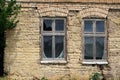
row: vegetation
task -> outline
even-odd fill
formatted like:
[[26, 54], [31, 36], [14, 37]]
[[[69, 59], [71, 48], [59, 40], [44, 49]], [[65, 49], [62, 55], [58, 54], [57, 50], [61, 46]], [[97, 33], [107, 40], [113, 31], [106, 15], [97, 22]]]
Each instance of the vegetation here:
[[4, 0], [0, 0], [0, 76], [3, 76], [4, 70], [3, 71], [4, 68], [3, 63], [4, 65], [3, 61], [4, 63], [3, 59], [4, 61], [4, 49], [6, 45], [6, 40], [5, 35], [4, 35], [6, 30], [9, 30], [15, 28], [17, 24], [19, 21], [16, 19], [20, 9], [20, 7], [16, 2], [16, 0], [8, 0], [10, 1], [6, 0], [8, 1]]
[[0, 80], [7, 80], [7, 77], [5, 76], [1, 77], [0, 76]]
[[92, 75], [91, 76], [89, 79], [90, 80], [100, 80], [100, 74], [99, 73], [95, 73]]
[[48, 80], [48, 79], [44, 77], [39, 80]]

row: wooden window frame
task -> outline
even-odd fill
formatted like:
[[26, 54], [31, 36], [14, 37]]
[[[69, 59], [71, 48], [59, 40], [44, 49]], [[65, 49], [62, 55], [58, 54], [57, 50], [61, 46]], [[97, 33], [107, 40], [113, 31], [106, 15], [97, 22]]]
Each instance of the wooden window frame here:
[[[83, 39], [82, 46], [83, 47], [82, 52], [83, 53], [82, 56], [83, 60], [82, 63], [85, 64], [108, 64], [107, 59], [107, 29], [106, 25], [107, 27], [106, 23], [106, 19], [83, 19], [82, 22], [82, 41]], [[94, 40], [93, 45], [93, 59], [84, 59], [84, 53], [85, 55], [84, 51], [85, 47], [84, 46], [84, 41], [86, 40], [83, 38], [87, 36], [88, 37], [93, 37]], [[95, 45], [96, 37], [104, 37], [104, 51], [105, 59], [98, 59], [100, 60], [95, 59], [96, 49], [95, 50], [96, 46]], [[84, 32], [84, 21], [92, 21], [93, 23], [93, 32]], [[105, 31], [103, 32], [98, 32], [94, 31], [96, 30], [96, 24], [95, 26], [96, 22], [97, 21], [104, 21], [104, 27]]]
[[[66, 18], [53, 18], [49, 17], [51, 18], [47, 17], [49, 18], [43, 17], [45, 18], [41, 18], [41, 33], [42, 37], [41, 38], [42, 42], [42, 46], [40, 47], [42, 47], [41, 52], [41, 63], [67, 63], [66, 58]], [[64, 49], [63, 47], [64, 54], [64, 58], [55, 58], [55, 36], [63, 36], [64, 38]], [[43, 53], [44, 49], [42, 48], [44, 47], [43, 40], [44, 42], [43, 37], [46, 36], [52, 36], [52, 58], [43, 58]], [[47, 19], [53, 20], [52, 25], [52, 31], [44, 31], [43, 28], [43, 22], [46, 18]], [[55, 31], [55, 20], [64, 20], [64, 31]]]

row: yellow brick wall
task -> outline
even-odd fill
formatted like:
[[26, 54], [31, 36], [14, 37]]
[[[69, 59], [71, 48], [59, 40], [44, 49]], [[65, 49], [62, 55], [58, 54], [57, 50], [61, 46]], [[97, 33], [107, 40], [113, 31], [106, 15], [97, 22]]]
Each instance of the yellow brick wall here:
[[[107, 17], [109, 23], [108, 32], [108, 60], [109, 64], [108, 65], [104, 65], [104, 73], [109, 76], [109, 75], [113, 75], [110, 77], [118, 77], [120, 74], [120, 61], [119, 63], [120, 57], [120, 24], [119, 22], [120, 14], [119, 10], [114, 10], [115, 7], [115, 9], [120, 9], [120, 8], [119, 4], [113, 4], [109, 5], [103, 4], [90, 4], [88, 5], [80, 3], [72, 3], [70, 4], [66, 3], [62, 4], [56, 3], [52, 4], [46, 3], [42, 4], [30, 3], [23, 3], [22, 6], [21, 11], [18, 17], [20, 21], [16, 28], [10, 31], [6, 32], [7, 45], [5, 51], [5, 71], [9, 73], [8, 77], [13, 79], [22, 80], [31, 80], [34, 78], [39, 78], [46, 77], [51, 79], [52, 80], [56, 80], [57, 78], [64, 77], [64, 78], [71, 77], [75, 77], [79, 79], [77, 80], [88, 80], [88, 77], [94, 72], [100, 72], [100, 71], [96, 65], [83, 65], [82, 62], [82, 26], [81, 22], [83, 17], [93, 15], [91, 14], [98, 15], [98, 16]], [[40, 63], [41, 55], [41, 22], [40, 24], [41, 17], [46, 16], [51, 17], [62, 16], [66, 17], [67, 21], [66, 30], [66, 39], [67, 45], [66, 43], [67, 53], [66, 51], [67, 57], [67, 63], [65, 64], [42, 64]], [[37, 11], [36, 9], [31, 7], [31, 4], [33, 7], [37, 7]], [[109, 9], [109, 8], [113, 9], [113, 11]], [[92, 11], [92, 14], [91, 13], [90, 11]], [[47, 12], [44, 11], [47, 10]]]

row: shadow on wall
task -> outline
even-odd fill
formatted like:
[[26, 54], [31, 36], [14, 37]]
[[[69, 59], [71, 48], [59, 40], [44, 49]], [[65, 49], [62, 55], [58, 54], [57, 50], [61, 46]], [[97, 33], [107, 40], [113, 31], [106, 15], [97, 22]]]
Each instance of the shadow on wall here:
[[17, 42], [21, 40], [19, 40], [19, 35], [21, 30], [20, 29], [16, 27], [15, 29], [10, 30], [6, 31], [6, 46], [5, 50], [4, 63], [4, 71], [6, 74], [10, 74], [9, 73], [11, 69], [11, 67], [14, 63], [14, 62], [16, 59], [18, 52], [17, 54], [18, 50], [17, 48], [20, 46], [17, 46]]
[[5, 39], [4, 41], [5, 37], [4, 33], [0, 33], [0, 76], [3, 76], [4, 74], [4, 53], [5, 41]]

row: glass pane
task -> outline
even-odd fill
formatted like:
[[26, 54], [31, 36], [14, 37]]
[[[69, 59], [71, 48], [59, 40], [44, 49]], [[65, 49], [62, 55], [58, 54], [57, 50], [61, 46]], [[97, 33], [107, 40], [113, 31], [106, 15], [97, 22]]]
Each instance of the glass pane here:
[[96, 21], [96, 32], [104, 32], [104, 21]]
[[55, 29], [57, 31], [64, 31], [64, 20], [55, 20], [55, 26], [56, 24]]
[[105, 57], [104, 52], [104, 37], [96, 37], [96, 59], [101, 59]]
[[84, 53], [84, 59], [93, 59], [93, 44], [94, 40], [93, 42], [93, 37], [85, 37], [84, 48], [85, 46]]
[[46, 31], [52, 31], [52, 20], [47, 20], [49, 19], [43, 21], [43, 30]]
[[52, 36], [45, 36], [44, 35], [43, 40], [44, 44], [43, 42], [44, 48], [43, 47], [44, 50], [43, 57], [46, 58], [52, 58]]
[[93, 32], [93, 22], [91, 21], [85, 21], [84, 24], [84, 31], [87, 32]]
[[64, 58], [64, 37], [62, 36], [55, 36], [55, 58]]

